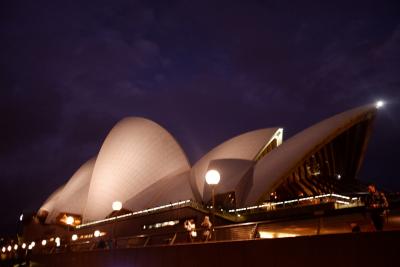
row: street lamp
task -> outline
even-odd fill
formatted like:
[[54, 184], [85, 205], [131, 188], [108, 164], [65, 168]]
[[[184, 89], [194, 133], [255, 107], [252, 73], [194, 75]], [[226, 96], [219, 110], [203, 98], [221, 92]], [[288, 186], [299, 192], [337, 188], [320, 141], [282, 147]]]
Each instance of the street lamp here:
[[209, 186], [211, 187], [212, 191], [212, 216], [213, 222], [211, 223], [214, 223], [214, 219], [215, 201], [215, 188], [218, 184], [220, 180], [220, 173], [216, 170], [210, 169], [212, 170], [208, 170], [205, 176], [206, 181]]
[[99, 230], [95, 230], [94, 233], [94, 237], [96, 237], [96, 238], [100, 236], [101, 234]]
[[[122, 202], [120, 201], [114, 201], [112, 204], [112, 210], [115, 212], [117, 212], [121, 210], [122, 208]], [[116, 246], [116, 242], [117, 242], [115, 235], [115, 226], [117, 222], [114, 222], [113, 225], [112, 230], [113, 246]]]
[[75, 218], [72, 216], [68, 216], [65, 221], [67, 225], [67, 230], [69, 233], [70, 229], [70, 225], [71, 227], [75, 222]]
[[74, 221], [75, 221], [73, 216], [68, 216], [66, 219], [66, 224], [69, 225], [73, 225]]
[[212, 203], [213, 209], [215, 206], [215, 193], [214, 195], [215, 186], [218, 185], [218, 184], [220, 180], [220, 173], [216, 170], [208, 170], [205, 176], [205, 177], [207, 184], [211, 186], [212, 192]]
[[122, 203], [119, 201], [114, 201], [112, 204], [112, 210], [115, 211], [120, 211], [122, 208]]

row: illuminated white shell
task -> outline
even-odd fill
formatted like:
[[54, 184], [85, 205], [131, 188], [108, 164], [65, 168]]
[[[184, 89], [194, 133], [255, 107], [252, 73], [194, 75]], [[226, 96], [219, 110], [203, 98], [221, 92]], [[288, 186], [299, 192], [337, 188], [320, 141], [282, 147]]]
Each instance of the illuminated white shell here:
[[[190, 170], [190, 165], [184, 152], [174, 138], [163, 128], [154, 122], [147, 119], [135, 117], [130, 117], [124, 119], [117, 123], [106, 138], [98, 155], [94, 168], [83, 218], [87, 221], [102, 219], [112, 212], [112, 203], [117, 200], [124, 203], [150, 186], [163, 178], [170, 177]], [[129, 209], [129, 205], [123, 207]]]

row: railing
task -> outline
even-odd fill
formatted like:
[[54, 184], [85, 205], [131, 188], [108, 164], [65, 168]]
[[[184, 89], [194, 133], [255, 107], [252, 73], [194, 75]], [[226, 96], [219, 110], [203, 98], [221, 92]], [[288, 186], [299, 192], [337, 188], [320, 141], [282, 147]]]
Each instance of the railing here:
[[[336, 210], [342, 207], [353, 207], [351, 212], [343, 212], [339, 215], [324, 216], [323, 212], [305, 215], [309, 217], [292, 218], [245, 223], [239, 223], [214, 227], [210, 239], [203, 236], [204, 229], [196, 229], [197, 236], [193, 238], [187, 230], [171, 231], [159, 228], [158, 233], [151, 234], [128, 236], [113, 238], [104, 236], [96, 237], [89, 237], [83, 240], [79, 239], [74, 241], [63, 239], [58, 247], [50, 238], [45, 246], [41, 246], [40, 241], [36, 240], [36, 245], [26, 244], [24, 249], [21, 247], [16, 250], [1, 252], [2, 258], [20, 254], [27, 256], [31, 254], [48, 254], [61, 253], [70, 251], [74, 252], [106, 249], [177, 245], [206, 242], [235, 241], [263, 238], [275, 238], [345, 233], [359, 230], [363, 232], [374, 231], [370, 218], [364, 209], [358, 206], [363, 205], [359, 198], [353, 198], [332, 194], [289, 200], [283, 202], [267, 203], [257, 206], [233, 210], [226, 210], [218, 211], [217, 216], [235, 218], [238, 223], [243, 217], [256, 213], [268, 211], [290, 209], [297, 206], [312, 206], [318, 203], [326, 203], [333, 202]], [[200, 203], [187, 200], [150, 209], [95, 222], [80, 227], [84, 227], [112, 220], [123, 219], [130, 216], [143, 215], [162, 210], [189, 206], [202, 211], [209, 212]], [[400, 230], [400, 207], [396, 206], [387, 216], [386, 229], [395, 230]]]
[[[44, 247], [37, 246], [33, 249], [33, 253], [49, 254], [53, 253], [74, 252], [94, 250], [130, 248], [157, 246], [164, 246], [190, 244], [206, 242], [235, 241], [269, 238], [282, 238], [289, 237], [347, 233], [354, 231], [370, 232], [375, 230], [374, 229], [368, 214], [364, 212], [359, 211], [354, 213], [329, 216], [316, 215], [297, 219], [286, 219], [244, 223], [234, 224], [214, 227], [209, 238], [203, 237], [204, 229], [195, 229], [197, 236], [193, 237], [187, 230], [120, 237], [113, 239], [103, 239], [100, 237], [84, 241], [75, 241], [65, 242], [61, 247], [55, 247], [55, 244]], [[400, 210], [394, 210], [387, 216], [386, 228], [392, 230], [400, 230], [400, 223], [398, 223], [400, 216]]]
[[74, 227], [78, 229], [98, 224], [108, 222], [114, 221], [119, 219], [131, 217], [136, 216], [140, 216], [146, 214], [152, 213], [158, 211], [172, 208], [176, 207], [191, 206], [199, 206], [192, 200], [182, 200], [184, 201], [180, 201], [159, 206], [151, 208], [138, 211], [132, 212], [126, 214], [115, 216], [101, 220], [93, 221], [78, 225]]
[[[307, 205], [307, 203], [313, 205], [322, 201], [333, 202], [349, 207], [356, 206], [360, 206], [361, 204], [360, 198], [352, 198], [348, 196], [341, 195], [333, 193], [326, 194], [306, 197], [282, 201], [271, 202], [267, 202], [260, 205], [227, 210], [221, 209], [219, 213], [222, 216], [231, 216], [238, 213], [247, 213], [261, 210], [265, 211], [269, 211], [297, 205]], [[77, 229], [84, 228], [98, 224], [110, 222], [126, 218], [148, 214], [167, 209], [189, 206], [201, 210], [206, 211], [203, 205], [193, 200], [185, 200], [146, 209], [137, 211], [100, 220], [88, 222], [74, 227]]]

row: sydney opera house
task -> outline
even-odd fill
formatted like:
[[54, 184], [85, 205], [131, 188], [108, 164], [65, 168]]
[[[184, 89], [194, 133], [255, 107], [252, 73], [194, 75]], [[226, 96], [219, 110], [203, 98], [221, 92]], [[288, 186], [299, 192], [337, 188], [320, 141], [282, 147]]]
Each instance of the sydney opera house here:
[[113, 214], [112, 204], [116, 201], [120, 202], [125, 213], [133, 212], [161, 206], [170, 203], [189, 200], [206, 205], [211, 202], [211, 190], [204, 178], [207, 171], [211, 169], [217, 170], [221, 177], [220, 182], [215, 189], [216, 207], [224, 209], [237, 209], [258, 205], [270, 201], [284, 200], [333, 193], [347, 193], [358, 190], [357, 175], [361, 166], [377, 109], [375, 105], [365, 105], [336, 115], [320, 122], [300, 132], [289, 139], [283, 140], [283, 128], [267, 128], [250, 131], [234, 137], [213, 148], [191, 167], [184, 150], [169, 132], [158, 124], [148, 119], [137, 117], [124, 118], [114, 126], [106, 138], [98, 154], [83, 164], [64, 185], [60, 186], [45, 202], [39, 210], [37, 215], [47, 224], [65, 224], [69, 215], [74, 217], [73, 226], [106, 219]]
[[[1, 244], [1, 257], [7, 259], [28, 259], [32, 256], [34, 260], [48, 265], [67, 266], [114, 266], [117, 262], [148, 266], [151, 260], [157, 261], [151, 266], [162, 266], [167, 256], [172, 265], [189, 261], [195, 256], [198, 261], [204, 253], [212, 253], [218, 267], [219, 249], [227, 251], [230, 256], [224, 258], [224, 262], [232, 258], [232, 267], [244, 260], [251, 261], [260, 258], [253, 253], [281, 248], [268, 255], [280, 262], [286, 258], [287, 247], [297, 251], [308, 247], [310, 242], [317, 242], [313, 249], [333, 247], [336, 251], [338, 242], [332, 242], [332, 234], [351, 234], [355, 231], [366, 233], [374, 232], [363, 201], [367, 188], [358, 178], [379, 105], [372, 104], [355, 108], [333, 116], [315, 124], [286, 140], [282, 128], [276, 127], [253, 130], [228, 139], [204, 155], [192, 165], [189, 161], [184, 150], [170, 133], [160, 125], [148, 119], [137, 117], [124, 118], [113, 127], [104, 141], [98, 153], [81, 165], [68, 181], [53, 192], [36, 212], [21, 215], [21, 234], [17, 241], [11, 241]], [[393, 239], [394, 234], [359, 236], [357, 245], [343, 240], [353, 240], [352, 236], [337, 235], [340, 245], [349, 248], [339, 255], [345, 259], [354, 248], [359, 247], [362, 254], [370, 248], [361, 248], [372, 238], [382, 238]], [[392, 230], [400, 229], [400, 214], [391, 213], [387, 220]], [[288, 239], [283, 243], [257, 242], [281, 237], [296, 237], [296, 243]], [[209, 215], [212, 225], [212, 233], [204, 238], [204, 222]], [[311, 255], [326, 261], [326, 250]], [[299, 256], [307, 262], [309, 258], [309, 250]], [[192, 223], [191, 230], [187, 229], [188, 222]], [[250, 246], [247, 250], [242, 250], [243, 245]], [[382, 253], [389, 254], [386, 246]], [[102, 260], [109, 259], [109, 264]]]

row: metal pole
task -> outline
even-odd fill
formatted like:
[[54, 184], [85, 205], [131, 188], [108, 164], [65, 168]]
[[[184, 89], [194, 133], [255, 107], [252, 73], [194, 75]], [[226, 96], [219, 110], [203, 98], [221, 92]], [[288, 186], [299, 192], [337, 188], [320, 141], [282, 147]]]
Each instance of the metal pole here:
[[214, 212], [215, 210], [215, 186], [214, 185], [210, 186], [212, 187], [212, 208]]
[[215, 234], [213, 230], [211, 229], [214, 229], [215, 221], [215, 185], [212, 185], [212, 215], [211, 213], [212, 217], [212, 222], [211, 220], [212, 225], [210, 231], [211, 236], [212, 234], [211, 238], [215, 240], [216, 240], [215, 238]]

